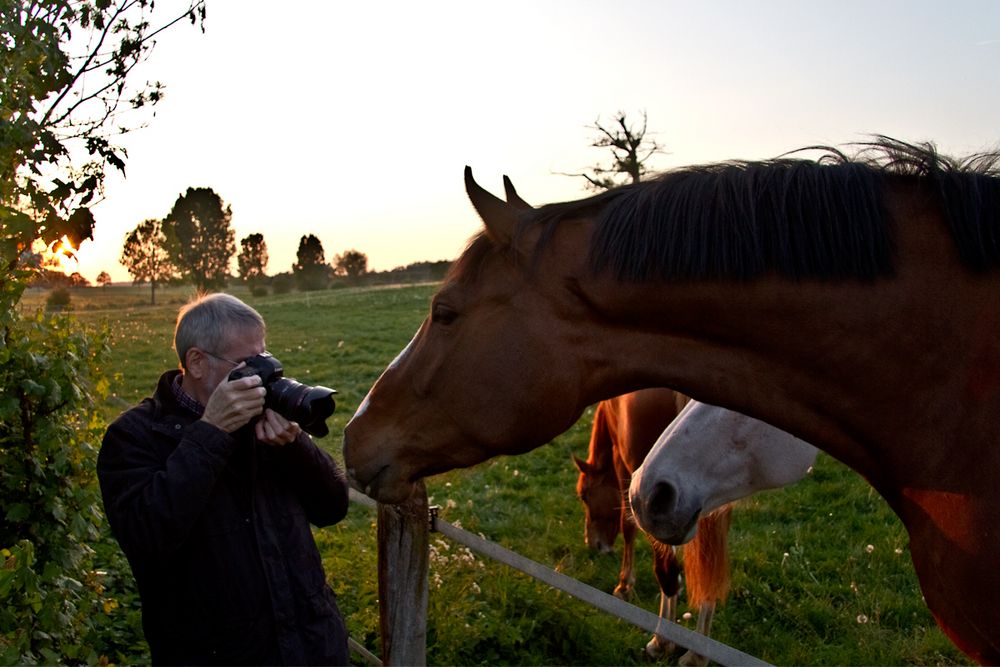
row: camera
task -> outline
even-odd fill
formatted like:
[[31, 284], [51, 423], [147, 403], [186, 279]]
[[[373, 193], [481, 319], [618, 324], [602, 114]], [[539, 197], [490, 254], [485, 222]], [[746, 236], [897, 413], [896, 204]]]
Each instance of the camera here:
[[337, 391], [321, 386], [312, 387], [283, 376], [283, 368], [280, 362], [269, 353], [265, 352], [246, 360], [246, 365], [231, 372], [229, 376], [229, 381], [256, 375], [260, 377], [266, 390], [265, 407], [273, 410], [288, 419], [297, 422], [305, 432], [318, 437], [324, 437], [330, 432], [324, 420], [331, 416], [335, 408], [335, 402], [332, 396]]

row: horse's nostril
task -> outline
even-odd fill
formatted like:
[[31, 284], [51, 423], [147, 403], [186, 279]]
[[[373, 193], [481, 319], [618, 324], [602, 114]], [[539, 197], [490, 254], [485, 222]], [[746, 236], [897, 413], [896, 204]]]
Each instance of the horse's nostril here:
[[674, 510], [677, 498], [677, 493], [675, 487], [668, 482], [660, 481], [655, 486], [649, 497], [648, 503], [648, 507], [650, 514], [655, 515], [665, 514]]

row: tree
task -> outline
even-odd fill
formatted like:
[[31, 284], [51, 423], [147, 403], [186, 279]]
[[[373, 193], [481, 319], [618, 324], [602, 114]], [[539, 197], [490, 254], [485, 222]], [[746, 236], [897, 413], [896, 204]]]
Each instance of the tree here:
[[612, 188], [629, 182], [638, 183], [647, 172], [646, 161], [655, 154], [663, 152], [663, 147], [655, 141], [647, 138], [647, 113], [642, 111], [642, 123], [640, 128], [629, 124], [625, 112], [620, 111], [613, 117], [614, 125], [604, 126], [598, 118], [590, 129], [595, 130], [597, 135], [590, 145], [597, 148], [609, 148], [613, 154], [610, 166], [599, 163], [592, 167], [590, 173], [564, 174], [586, 178], [588, 189], [600, 191]]
[[109, 273], [105, 271], [101, 271], [96, 278], [96, 283], [103, 288], [105, 288], [112, 284], [112, 279]]
[[75, 287], [86, 287], [90, 285], [89, 281], [81, 274], [78, 272], [73, 272], [69, 277], [69, 282], [70, 286]]
[[269, 258], [266, 244], [262, 234], [254, 233], [240, 240], [241, 250], [238, 256], [238, 266], [240, 278], [246, 282], [253, 289], [257, 282], [264, 278]]
[[0, 664], [142, 662], [133, 649], [143, 641], [136, 612], [124, 608], [111, 615], [118, 600], [130, 608], [136, 596], [120, 576], [128, 571], [121, 554], [102, 525], [100, 497], [93, 471], [105, 423], [100, 403], [109, 396], [110, 381], [106, 375], [109, 336], [63, 316], [29, 315], [16, 308], [32, 273], [43, 269], [35, 260], [35, 243], [51, 249], [60, 242], [73, 249], [92, 236], [94, 221], [88, 207], [101, 194], [107, 168], [124, 171], [126, 157], [115, 138], [141, 125], [141, 114], [163, 97], [160, 83], [134, 86], [134, 67], [150, 55], [154, 37], [181, 19], [204, 19], [204, 2], [196, 0], [180, 14], [163, 22], [153, 21], [154, 3], [142, 0], [0, 0], [0, 401], [0, 582], [4, 603], [0, 607]]
[[36, 240], [49, 247], [65, 238], [72, 248], [91, 238], [94, 220], [87, 208], [102, 191], [107, 167], [124, 172], [126, 153], [114, 143], [117, 137], [141, 126], [140, 109], [148, 109], [163, 99], [163, 85], [157, 82], [134, 85], [133, 69], [151, 55], [156, 35], [184, 18], [194, 22], [204, 19], [204, 0], [193, 0], [181, 13], [158, 24], [153, 22], [154, 3], [136, 0], [81, 2], [74, 0], [0, 1], [0, 46], [2, 121], [0, 136], [0, 284], [0, 318], [6, 318], [22, 294], [31, 267], [24, 265]]
[[230, 225], [232, 213], [230, 206], [224, 206], [221, 198], [210, 188], [188, 188], [187, 192], [179, 196], [165, 222], [164, 229], [167, 239], [168, 255], [185, 280], [195, 285], [200, 292], [226, 286], [230, 262], [235, 252], [235, 234]]
[[301, 237], [297, 253], [297, 261], [292, 268], [298, 288], [302, 291], [311, 291], [325, 288], [327, 283], [329, 270], [325, 260], [325, 256], [322, 244], [316, 236], [309, 234]]
[[151, 304], [155, 306], [155, 295], [157, 284], [171, 280], [178, 273], [166, 250], [166, 238], [161, 220], [147, 219], [132, 230], [126, 237], [123, 247], [120, 261], [133, 278], [133, 285], [149, 281], [151, 289]]
[[351, 249], [335, 256], [333, 263], [335, 275], [344, 276], [352, 279], [360, 277], [367, 273], [367, 266], [368, 260], [367, 255], [359, 251]]

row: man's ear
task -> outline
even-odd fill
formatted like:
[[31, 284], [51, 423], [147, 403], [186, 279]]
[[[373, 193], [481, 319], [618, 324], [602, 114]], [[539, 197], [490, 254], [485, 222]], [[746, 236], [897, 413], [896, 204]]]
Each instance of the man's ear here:
[[201, 379], [208, 373], [207, 365], [209, 361], [208, 357], [203, 351], [196, 347], [190, 347], [185, 354], [184, 370], [185, 374], [191, 375], [194, 379]]

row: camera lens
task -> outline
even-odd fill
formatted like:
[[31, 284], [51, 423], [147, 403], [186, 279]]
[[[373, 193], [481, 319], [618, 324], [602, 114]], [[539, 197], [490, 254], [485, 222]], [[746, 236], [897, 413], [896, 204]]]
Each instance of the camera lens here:
[[280, 378], [269, 384], [266, 402], [269, 407], [290, 420], [299, 423], [302, 429], [314, 436], [322, 437], [330, 433], [325, 421], [335, 411], [334, 390], [320, 386], [312, 387], [288, 378]]

